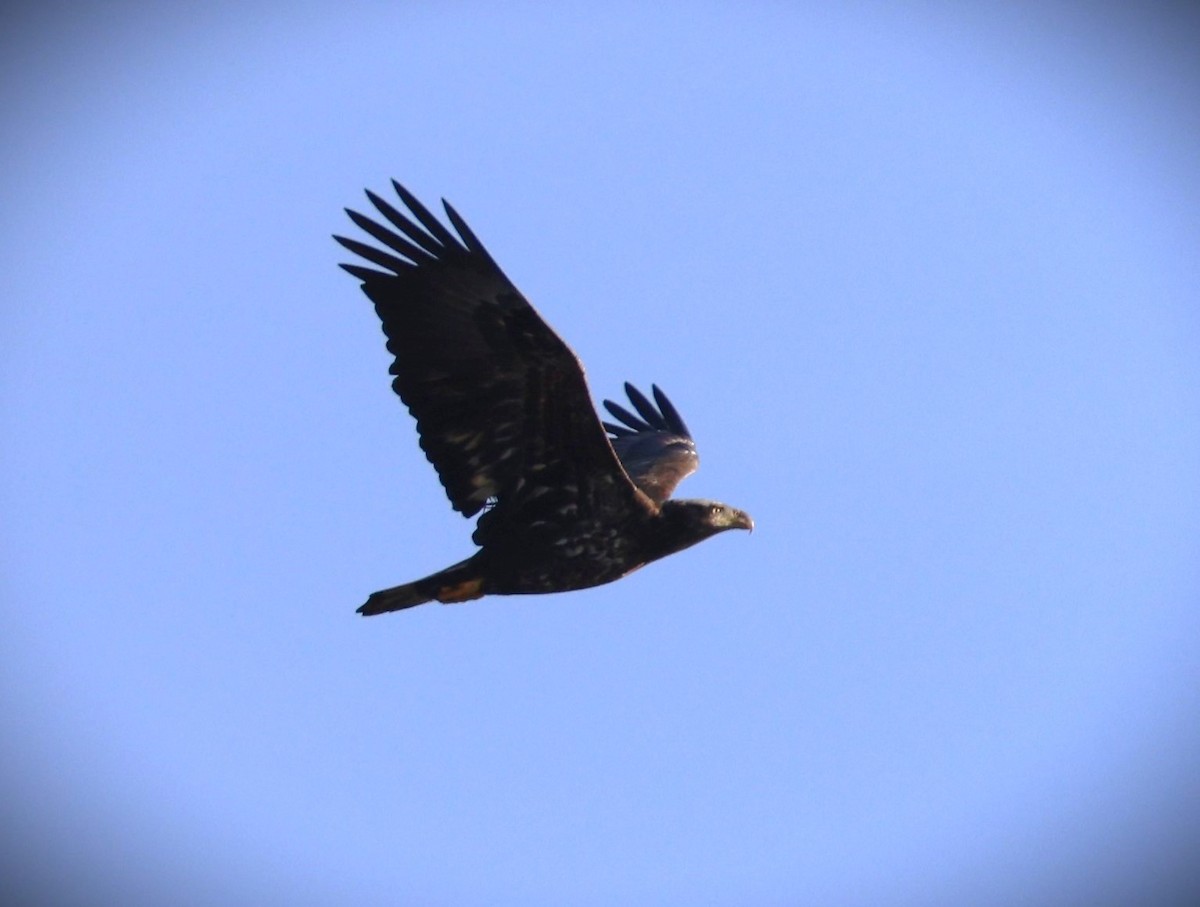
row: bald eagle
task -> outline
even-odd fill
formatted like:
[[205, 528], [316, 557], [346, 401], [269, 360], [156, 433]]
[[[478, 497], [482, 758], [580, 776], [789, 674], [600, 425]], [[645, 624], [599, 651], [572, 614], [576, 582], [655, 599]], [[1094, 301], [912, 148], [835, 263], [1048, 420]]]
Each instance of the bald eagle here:
[[651, 400], [628, 383], [624, 387], [634, 412], [607, 399], [603, 404], [617, 422], [602, 422], [591, 402], [581, 362], [508, 279], [458, 213], [442, 201], [454, 234], [399, 183], [392, 183], [408, 214], [368, 190], [367, 197], [390, 228], [347, 208], [351, 221], [385, 248], [335, 235], [337, 242], [376, 268], [342, 263], [374, 304], [392, 357], [393, 388], [416, 420], [421, 446], [438, 475], [453, 508], [467, 518], [480, 514], [472, 539], [480, 548], [473, 556], [422, 579], [373, 593], [358, 612], [369, 616], [430, 602], [461, 602], [483, 596], [561, 592], [602, 585], [725, 530], [754, 528], [745, 512], [714, 501], [670, 499], [675, 486], [698, 467], [698, 456], [691, 434], [671, 401], [654, 385]]

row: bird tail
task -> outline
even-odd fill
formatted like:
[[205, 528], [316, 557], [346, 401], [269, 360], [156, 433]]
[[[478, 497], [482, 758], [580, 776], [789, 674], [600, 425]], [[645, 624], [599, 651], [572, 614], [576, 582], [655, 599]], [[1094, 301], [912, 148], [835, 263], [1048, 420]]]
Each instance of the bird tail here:
[[476, 557], [468, 559], [422, 579], [376, 592], [369, 596], [367, 602], [358, 609], [358, 613], [368, 616], [405, 609], [434, 600], [444, 603], [459, 603], [484, 596], [484, 578]]

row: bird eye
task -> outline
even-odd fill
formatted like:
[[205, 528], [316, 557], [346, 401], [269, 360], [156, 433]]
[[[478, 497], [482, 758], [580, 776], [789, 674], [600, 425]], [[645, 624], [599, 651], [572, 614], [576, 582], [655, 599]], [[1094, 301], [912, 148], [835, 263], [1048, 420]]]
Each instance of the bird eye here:
[[712, 505], [710, 508], [710, 514], [716, 515], [722, 512], [724, 508], [720, 505]]

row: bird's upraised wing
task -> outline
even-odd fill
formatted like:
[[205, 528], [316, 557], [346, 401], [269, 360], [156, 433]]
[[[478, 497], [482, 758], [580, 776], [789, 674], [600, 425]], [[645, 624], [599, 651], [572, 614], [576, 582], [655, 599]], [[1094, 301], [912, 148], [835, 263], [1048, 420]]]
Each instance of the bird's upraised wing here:
[[442, 202], [456, 237], [411, 194], [393, 180], [395, 191], [408, 210], [407, 215], [368, 190], [367, 196], [391, 228], [348, 209], [352, 221], [390, 251], [337, 236], [338, 243], [382, 270], [345, 263], [341, 267], [362, 281], [364, 293], [375, 303], [393, 360], [394, 389], [416, 419], [422, 448], [435, 468], [455, 510], [472, 517], [494, 498], [506, 513], [522, 514], [529, 502], [552, 502], [557, 512], [584, 515], [599, 508], [628, 507], [654, 509], [624, 471], [593, 408], [579, 360], [507, 278], [468, 226], [449, 204]]
[[604, 422], [603, 426], [611, 435], [610, 440], [626, 471], [639, 488], [656, 504], [660, 504], [670, 496], [680, 481], [698, 468], [699, 457], [688, 428], [671, 402], [657, 386], [652, 385], [654, 403], [627, 381], [625, 391], [637, 415], [609, 400], [604, 400], [603, 405], [621, 424]]

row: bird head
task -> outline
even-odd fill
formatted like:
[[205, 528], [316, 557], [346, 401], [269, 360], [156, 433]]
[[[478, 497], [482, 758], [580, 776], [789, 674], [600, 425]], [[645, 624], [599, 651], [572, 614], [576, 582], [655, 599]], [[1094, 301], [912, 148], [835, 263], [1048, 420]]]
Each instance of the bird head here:
[[677, 550], [697, 543], [711, 536], [729, 529], [740, 529], [753, 530], [754, 524], [749, 514], [728, 505], [708, 500], [678, 500], [672, 499], [664, 502], [661, 509], [663, 518], [671, 528], [671, 533], [679, 542]]

